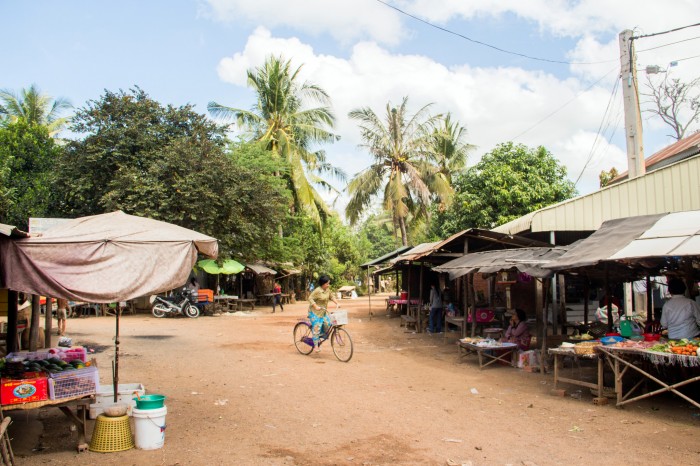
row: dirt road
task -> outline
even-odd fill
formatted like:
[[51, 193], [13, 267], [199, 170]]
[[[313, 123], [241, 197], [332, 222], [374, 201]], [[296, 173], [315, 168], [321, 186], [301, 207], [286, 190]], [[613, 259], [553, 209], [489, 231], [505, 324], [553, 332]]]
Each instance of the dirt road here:
[[[124, 316], [121, 328], [121, 382], [144, 384], [149, 393], [166, 394], [168, 411], [165, 447], [154, 451], [133, 450], [117, 453], [75, 453], [76, 435], [58, 409], [42, 409], [36, 423], [28, 413], [12, 411], [14, 444], [21, 464], [248, 465], [362, 465], [469, 464], [473, 465], [628, 464], [696, 464], [700, 455], [700, 418], [698, 410], [676, 397], [656, 398], [621, 409], [592, 405], [590, 393], [581, 393], [581, 398], [551, 396], [552, 377], [494, 365], [480, 371], [474, 359], [458, 358], [454, 340], [445, 345], [443, 337], [410, 333], [399, 327], [398, 319], [389, 319], [375, 300], [375, 316], [370, 322], [366, 299], [342, 301], [351, 316], [347, 328], [355, 341], [355, 355], [348, 364], [336, 361], [329, 346], [317, 354], [302, 356], [293, 348], [292, 325], [306, 314], [306, 303], [285, 306], [285, 313], [271, 314], [269, 306], [252, 313], [212, 317], [155, 319], [148, 315]], [[113, 345], [114, 318], [69, 319], [68, 332], [76, 344]], [[113, 351], [108, 349], [96, 354], [103, 385], [111, 382], [110, 368]]]

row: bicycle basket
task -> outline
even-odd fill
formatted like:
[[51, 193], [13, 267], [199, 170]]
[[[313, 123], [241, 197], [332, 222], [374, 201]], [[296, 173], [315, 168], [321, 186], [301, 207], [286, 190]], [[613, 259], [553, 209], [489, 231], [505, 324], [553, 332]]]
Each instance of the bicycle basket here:
[[338, 311], [330, 313], [330, 319], [332, 324], [335, 325], [343, 325], [348, 324], [348, 318], [347, 311]]

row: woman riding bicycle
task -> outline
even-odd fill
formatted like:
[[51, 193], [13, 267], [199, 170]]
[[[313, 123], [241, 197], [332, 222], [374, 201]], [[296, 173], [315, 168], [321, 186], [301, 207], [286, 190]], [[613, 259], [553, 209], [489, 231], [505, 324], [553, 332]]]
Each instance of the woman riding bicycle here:
[[321, 332], [326, 332], [330, 329], [331, 325], [330, 319], [327, 310], [328, 302], [331, 301], [336, 304], [336, 309], [340, 306], [334, 298], [330, 289], [330, 278], [326, 275], [319, 277], [319, 284], [309, 296], [309, 305], [308, 317], [311, 323], [312, 329], [312, 336], [315, 350], [320, 352], [319, 343]]

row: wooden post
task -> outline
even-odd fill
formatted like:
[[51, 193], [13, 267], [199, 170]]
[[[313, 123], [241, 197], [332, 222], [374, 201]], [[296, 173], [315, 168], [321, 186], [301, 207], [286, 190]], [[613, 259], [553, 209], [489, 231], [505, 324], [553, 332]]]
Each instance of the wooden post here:
[[[562, 334], [566, 333], [567, 312], [566, 307], [566, 287], [565, 276], [562, 274], [558, 274], [556, 275], [559, 287], [559, 311], [560, 319], [559, 325], [556, 332], [552, 332], [555, 334]], [[552, 299], [553, 306], [552, 307], [554, 310], [554, 293]], [[553, 327], [554, 330], [554, 324]]]
[[40, 296], [36, 295], [32, 295], [32, 308], [30, 322], [29, 345], [29, 351], [37, 351], [38, 347], [38, 340], [40, 321]]
[[[372, 318], [371, 297], [370, 276], [370, 268], [368, 265], [367, 270], [367, 282], [368, 296], [369, 316], [370, 321]], [[374, 285], [373, 282], [372, 285]]]
[[605, 271], [605, 284], [607, 305], [608, 327], [607, 331], [612, 333], [613, 329], [613, 321], [611, 288], [609, 278], [609, 267], [606, 262]]
[[51, 345], [51, 338], [52, 316], [52, 298], [47, 296], [46, 301], [46, 309], [44, 323], [45, 347], [50, 349]]
[[[544, 327], [545, 331], [540, 343], [541, 350], [540, 357], [540, 373], [545, 374], [544, 359], [547, 353], [547, 323], [548, 319], [549, 299], [545, 299], [545, 303], [543, 311], [543, 320], [545, 324]], [[545, 290], [549, 289], [549, 287], [545, 286], [542, 288]], [[535, 293], [537, 293], [537, 284]], [[552, 296], [552, 302], [553, 300], [553, 294]], [[537, 304], [537, 297], [536, 302]]]
[[18, 308], [18, 292], [13, 290], [8, 290], [8, 324], [6, 338], [6, 348], [8, 353], [18, 351], [19, 345], [17, 334]]
[[584, 301], [584, 324], [587, 324], [589, 320], [589, 302], [590, 288], [590, 284], [588, 278], [589, 277], [585, 277], [584, 288], [584, 292], [585, 296]]
[[535, 302], [536, 314], [536, 330], [538, 337], [538, 343], [540, 343], [544, 340], [542, 336], [546, 331], [546, 322], [543, 323], [543, 292], [545, 288], [542, 283], [542, 279], [536, 277], [535, 282], [536, 298]]
[[646, 298], [647, 318], [647, 322], [651, 322], [653, 319], [653, 302], [652, 293], [651, 278], [649, 274], [647, 274], [646, 279]]
[[468, 282], [468, 307], [471, 311], [472, 322], [471, 331], [471, 338], [475, 337], [476, 333], [476, 323], [477, 325], [476, 316], [476, 310], [474, 292], [474, 274], [470, 272]]

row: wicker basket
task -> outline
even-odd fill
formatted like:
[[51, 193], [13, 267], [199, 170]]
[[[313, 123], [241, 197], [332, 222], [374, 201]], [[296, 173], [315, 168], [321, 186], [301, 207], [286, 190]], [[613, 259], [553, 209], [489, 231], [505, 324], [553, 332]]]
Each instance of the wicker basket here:
[[588, 341], [586, 342], [582, 342], [574, 345], [574, 351], [577, 355], [581, 355], [594, 354], [595, 352], [595, 347], [600, 345], [600, 341]]

